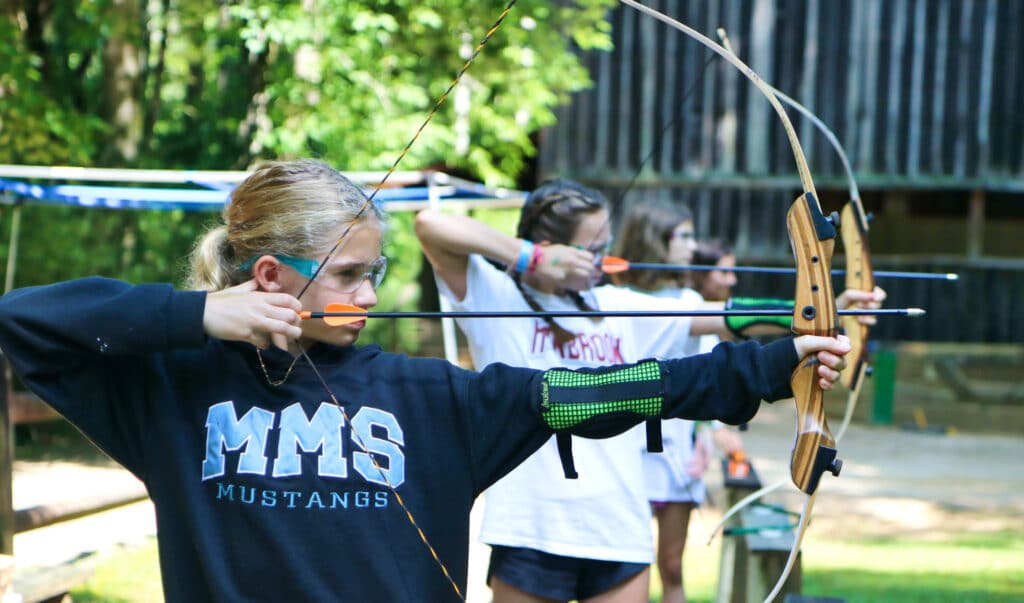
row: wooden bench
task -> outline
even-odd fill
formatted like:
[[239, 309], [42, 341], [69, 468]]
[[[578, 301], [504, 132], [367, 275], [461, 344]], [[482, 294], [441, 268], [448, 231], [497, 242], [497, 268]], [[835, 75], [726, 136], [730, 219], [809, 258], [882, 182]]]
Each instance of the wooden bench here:
[[87, 581], [94, 575], [96, 563], [95, 554], [86, 556], [60, 565], [35, 568], [15, 574], [13, 582], [13, 592], [20, 597], [23, 603], [58, 603], [70, 599], [69, 592]]
[[[792, 514], [774, 507], [755, 504], [747, 507], [728, 523], [723, 533], [719, 581], [716, 603], [762, 603], [781, 574], [796, 536], [791, 526], [796, 522]], [[746, 475], [730, 475], [728, 460], [723, 462], [727, 508], [762, 486], [759, 477], [751, 464]], [[801, 563], [799, 557], [780, 594], [799, 594], [802, 584]]]

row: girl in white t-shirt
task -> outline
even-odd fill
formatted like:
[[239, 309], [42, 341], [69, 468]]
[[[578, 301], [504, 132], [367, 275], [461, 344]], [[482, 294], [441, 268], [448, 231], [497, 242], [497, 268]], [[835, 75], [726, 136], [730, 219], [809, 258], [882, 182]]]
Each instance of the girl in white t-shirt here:
[[[645, 439], [643, 425], [629, 432], [603, 441], [554, 437], [520, 466], [488, 489], [480, 539], [493, 546], [488, 578], [496, 603], [575, 600], [608, 603], [647, 603], [649, 567], [654, 558], [649, 505], [644, 484], [641, 455]], [[617, 286], [596, 286], [601, 277], [600, 262], [611, 241], [608, 202], [602, 194], [571, 181], [558, 180], [544, 184], [530, 194], [522, 209], [516, 238], [471, 218], [432, 211], [420, 212], [415, 230], [434, 269], [440, 292], [460, 311], [693, 310], [699, 300], [660, 298]], [[499, 362], [523, 367], [597, 367], [653, 357], [671, 358], [678, 344], [698, 335], [728, 332], [723, 316], [694, 318], [578, 317], [552, 319], [531, 316], [511, 319], [460, 318], [476, 368]], [[660, 421], [647, 422], [647, 444], [660, 444]], [[724, 303], [703, 304], [701, 309], [723, 308]]]
[[[643, 426], [621, 435], [603, 440], [574, 440], [551, 441], [487, 491], [481, 539], [493, 547], [488, 580], [496, 602], [570, 600], [632, 603], [648, 601], [649, 564], [654, 560], [649, 505], [644, 485], [641, 455], [645, 439]], [[611, 241], [607, 200], [603, 195], [569, 180], [546, 182], [528, 197], [521, 214], [516, 238], [467, 217], [429, 211], [419, 214], [416, 227], [426, 254], [433, 265], [439, 288], [457, 310], [665, 310], [693, 309], [697, 301], [654, 297], [616, 286], [596, 286], [601, 274], [598, 266]], [[600, 320], [580, 317], [548, 319], [532, 318], [459, 320], [477, 369], [494, 362], [537, 368], [556, 366], [587, 367], [614, 364], [651, 357], [666, 357], [676, 343], [695, 335], [725, 331], [723, 317], [679, 318], [608, 317]], [[562, 476], [576, 470], [577, 479]]]

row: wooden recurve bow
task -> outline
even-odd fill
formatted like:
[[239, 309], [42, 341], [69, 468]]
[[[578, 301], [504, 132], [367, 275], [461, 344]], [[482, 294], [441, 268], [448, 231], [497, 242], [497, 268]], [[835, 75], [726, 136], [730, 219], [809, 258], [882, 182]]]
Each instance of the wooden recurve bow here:
[[[742, 72], [765, 95], [782, 122], [793, 152], [804, 193], [794, 201], [787, 215], [787, 224], [797, 269], [795, 300], [792, 329], [795, 333], [835, 337], [838, 332], [838, 320], [830, 275], [832, 254], [835, 242], [837, 217], [827, 217], [822, 213], [812, 179], [799, 140], [784, 109], [772, 90], [752, 69], [723, 47], [685, 24], [634, 0], [619, 0], [624, 4], [679, 30], [721, 56]], [[827, 470], [837, 476], [841, 468], [833, 436], [827, 425], [824, 409], [823, 391], [820, 387], [816, 359], [812, 356], [801, 360], [791, 379], [797, 412], [796, 439], [791, 456], [790, 471], [792, 481], [806, 496], [803, 510], [786, 567], [766, 600], [771, 602], [780, 591], [794, 564], [810, 515], [821, 475]]]

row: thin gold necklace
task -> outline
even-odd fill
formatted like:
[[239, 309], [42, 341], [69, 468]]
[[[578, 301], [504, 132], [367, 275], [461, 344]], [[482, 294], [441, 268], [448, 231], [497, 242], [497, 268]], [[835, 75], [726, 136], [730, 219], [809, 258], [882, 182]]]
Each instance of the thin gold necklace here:
[[274, 380], [270, 377], [259, 348], [256, 349], [260, 366], [267, 382], [274, 387], [278, 387], [284, 384], [288, 379], [300, 356], [296, 355], [293, 359], [286, 372], [280, 380]]

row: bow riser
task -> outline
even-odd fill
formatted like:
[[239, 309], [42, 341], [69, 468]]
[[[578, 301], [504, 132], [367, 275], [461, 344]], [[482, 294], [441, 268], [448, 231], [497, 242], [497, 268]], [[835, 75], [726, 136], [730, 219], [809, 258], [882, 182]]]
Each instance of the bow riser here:
[[[835, 218], [824, 215], [814, 195], [808, 191], [794, 202], [787, 215], [787, 225], [798, 270], [792, 331], [802, 335], [836, 337], [836, 309], [830, 285], [831, 258], [836, 236]], [[827, 425], [824, 408], [824, 393], [819, 384], [818, 363], [814, 356], [803, 360], [793, 374], [791, 384], [797, 407], [797, 435], [791, 458], [791, 476], [794, 484], [803, 492], [813, 495], [824, 470], [838, 475], [842, 463], [837, 458], [835, 441]]]
[[[786, 216], [794, 258], [798, 267], [792, 332], [802, 335], [836, 336], [836, 306], [831, 294], [831, 258], [836, 236], [834, 218], [825, 218], [813, 193], [807, 192], [794, 202]], [[813, 237], [806, 236], [807, 233], [814, 233]]]

